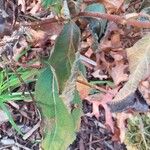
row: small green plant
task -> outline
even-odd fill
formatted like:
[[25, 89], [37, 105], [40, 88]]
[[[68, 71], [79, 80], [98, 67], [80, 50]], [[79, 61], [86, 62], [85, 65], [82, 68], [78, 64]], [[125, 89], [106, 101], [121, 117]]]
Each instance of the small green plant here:
[[[80, 63], [79, 55], [79, 51], [78, 49], [81, 37], [81, 32], [79, 27], [76, 23], [71, 17], [72, 15], [68, 5], [68, 1], [64, 0], [62, 5], [63, 9], [63, 15], [66, 20], [63, 28], [56, 40], [54, 48], [48, 60], [45, 60], [45, 69], [40, 72], [38, 79], [36, 83], [35, 92], [35, 98], [42, 113], [44, 126], [43, 127], [44, 134], [44, 138], [41, 144], [42, 149], [49, 150], [66, 150], [71, 143], [75, 140], [75, 134], [78, 129], [80, 121], [80, 117], [82, 113], [82, 109], [81, 102], [79, 95], [76, 88], [76, 84], [77, 78], [79, 74], [83, 74]], [[83, 18], [89, 20], [90, 29], [94, 38], [96, 41], [92, 46], [96, 47], [103, 33], [106, 26], [106, 20], [100, 19], [99, 20], [95, 19], [89, 18]], [[87, 6], [89, 7], [85, 11], [105, 13], [105, 9], [103, 5], [97, 3]], [[52, 6], [53, 1], [49, 1]], [[47, 3], [47, 0], [44, 1]]]
[[31, 99], [30, 94], [29, 92], [25, 92], [24, 96], [22, 93], [23, 92], [17, 92], [19, 91], [15, 90], [23, 84], [19, 79], [20, 77], [25, 83], [29, 83], [34, 81], [36, 79], [32, 78], [37, 74], [37, 70], [32, 70], [19, 68], [15, 71], [17, 72], [17, 76], [12, 70], [4, 69], [0, 71], [0, 109], [1, 109], [8, 115], [9, 119], [10, 122], [15, 129], [21, 134], [22, 134], [13, 120], [13, 119], [10, 112], [6, 105], [6, 104], [8, 101], [25, 100], [29, 98]]
[[49, 8], [58, 14], [60, 13], [62, 6], [62, 0], [42, 0], [43, 4], [44, 7], [48, 9]]
[[129, 146], [133, 147], [138, 150], [148, 150], [150, 146], [150, 139], [149, 141], [150, 137], [150, 115], [148, 112], [147, 114], [139, 115], [133, 117], [128, 120], [128, 130], [126, 134], [126, 145], [131, 145]]

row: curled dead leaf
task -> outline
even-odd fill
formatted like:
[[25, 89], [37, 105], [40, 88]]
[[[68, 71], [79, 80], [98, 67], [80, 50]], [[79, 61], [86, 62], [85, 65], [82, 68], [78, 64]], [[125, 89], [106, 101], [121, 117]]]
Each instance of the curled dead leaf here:
[[110, 109], [108, 105], [106, 104], [109, 102], [113, 99], [114, 95], [118, 92], [118, 88], [114, 88], [116, 89], [108, 90], [108, 92], [107, 93], [103, 95], [104, 94], [96, 94], [86, 97], [86, 101], [87, 100], [91, 103], [93, 104], [93, 110], [91, 114], [92, 115], [94, 115], [97, 119], [100, 115], [99, 108], [100, 105], [104, 108], [105, 112], [105, 124], [109, 125], [110, 129], [111, 127], [112, 132], [114, 132], [114, 125], [112, 117], [112, 112], [111, 114]]
[[129, 74], [125, 73], [125, 70], [128, 66], [121, 63], [117, 63], [117, 65], [111, 69], [110, 74], [115, 84], [115, 85], [119, 85], [121, 82], [129, 80], [128, 79], [128, 75]]
[[129, 62], [129, 66], [130, 74], [128, 82], [124, 85], [124, 86], [118, 93], [113, 100], [113, 103], [119, 103], [129, 95], [132, 93], [134, 93], [138, 86], [140, 82], [144, 79], [149, 76], [150, 72], [150, 34], [146, 35], [135, 44], [134, 45], [133, 47], [127, 49], [127, 55]]
[[105, 6], [107, 10], [108, 13], [113, 13], [118, 11], [121, 7], [124, 1], [125, 0], [102, 0], [102, 2]]

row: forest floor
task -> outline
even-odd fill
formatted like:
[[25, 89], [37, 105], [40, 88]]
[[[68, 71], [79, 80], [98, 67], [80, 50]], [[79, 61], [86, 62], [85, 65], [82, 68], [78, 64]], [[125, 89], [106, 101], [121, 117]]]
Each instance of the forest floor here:
[[[149, 135], [150, 137], [150, 116], [149, 112], [150, 96], [150, 53], [139, 52], [140, 54], [136, 51], [131, 58], [128, 55], [126, 49], [131, 48], [130, 50], [135, 49], [134, 45], [143, 37], [150, 32], [150, 27], [143, 27], [144, 23], [138, 24], [136, 19], [146, 19], [150, 22], [150, 5], [149, 1], [143, 0], [133, 0], [129, 1], [123, 0], [114, 1], [108, 0], [103, 0], [102, 2], [106, 8], [108, 16], [103, 17], [109, 20], [104, 28], [105, 32], [101, 34], [98, 44], [98, 50], [94, 51], [94, 42], [93, 34], [86, 19], [75, 19], [76, 24], [78, 25], [81, 31], [81, 38], [79, 48], [82, 62], [86, 70], [85, 77], [81, 76], [78, 77], [76, 86], [82, 101], [82, 113], [75, 141], [70, 145], [68, 149], [73, 150], [136, 150], [148, 150], [150, 146]], [[41, 58], [47, 58], [52, 50], [65, 22], [64, 14], [57, 15], [48, 9], [42, 6], [41, 0], [18, 0], [18, 2], [12, 0], [6, 1], [0, 0], [1, 5], [0, 8], [0, 19], [0, 91], [0, 150], [39, 150], [43, 136], [43, 127], [41, 111], [34, 99], [35, 86], [37, 79], [37, 73], [43, 66], [41, 62]], [[111, 102], [125, 84], [131, 81], [135, 82], [134, 78], [140, 81], [134, 84], [137, 89], [126, 94], [131, 97], [124, 98], [127, 102], [121, 102], [117, 105], [113, 103], [109, 108], [106, 103]], [[87, 5], [98, 2], [94, 0], [84, 0], [79, 9], [83, 11]], [[130, 76], [133, 71], [129, 69], [136, 66], [139, 66], [140, 73], [134, 76]], [[144, 43], [138, 43], [137, 47], [148, 49], [150, 41], [149, 39], [145, 47], [140, 46]], [[144, 71], [140, 68], [141, 62], [139, 57], [143, 58], [143, 66], [147, 64], [148, 68], [144, 67]], [[110, 15], [125, 16], [127, 20], [117, 19]], [[148, 12], [142, 12], [145, 8], [149, 8]], [[25, 93], [28, 98], [22, 97]], [[100, 31], [103, 28], [101, 23]], [[144, 76], [147, 72], [148, 76]], [[136, 77], [142, 76], [140, 79]], [[134, 102], [130, 102], [131, 98]], [[2, 7], [4, 2], [5, 7]], [[127, 106], [124, 109], [123, 105]], [[145, 59], [147, 59], [145, 64]]]

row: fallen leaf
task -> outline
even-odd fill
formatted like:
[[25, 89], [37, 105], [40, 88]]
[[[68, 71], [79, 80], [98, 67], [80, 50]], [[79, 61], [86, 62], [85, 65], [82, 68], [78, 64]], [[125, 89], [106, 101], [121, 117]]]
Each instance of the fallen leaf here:
[[104, 4], [107, 10], [107, 13], [111, 14], [109, 13], [114, 13], [118, 11], [121, 7], [124, 2], [124, 0], [102, 0], [101, 2]]
[[110, 51], [111, 56], [114, 58], [115, 62], [118, 62], [123, 60], [124, 56], [124, 54], [122, 53], [125, 53], [121, 51], [117, 52], [119, 51], [116, 52]]
[[93, 50], [90, 48], [86, 51], [85, 56], [89, 58], [90, 58], [93, 53]]
[[115, 84], [115, 85], [119, 85], [121, 82], [129, 80], [128, 79], [128, 75], [129, 74], [125, 73], [125, 70], [128, 66], [121, 63], [117, 63], [117, 65], [111, 69], [110, 74]]
[[96, 94], [86, 97], [86, 101], [87, 100], [91, 103], [93, 104], [93, 110], [91, 114], [89, 115], [93, 115], [97, 118], [100, 116], [99, 109], [100, 104], [104, 109], [105, 111], [105, 124], [109, 125], [110, 129], [111, 127], [112, 132], [114, 132], [114, 126], [112, 118], [112, 112], [111, 114], [110, 109], [108, 105], [106, 104], [111, 101], [116, 93], [117, 93], [118, 89], [118, 88], [112, 90], [111, 89], [107, 91], [109, 92], [103, 95], [104, 94]]
[[150, 80], [149, 82], [147, 78], [146, 80], [141, 82], [139, 88], [144, 98], [149, 105], [150, 105]]
[[95, 78], [99, 78], [101, 80], [107, 79], [109, 77], [106, 75], [101, 73], [101, 70], [96, 70], [96, 71], [92, 73], [92, 76]]
[[45, 40], [46, 42], [46, 40], [48, 37], [47, 33], [45, 31], [39, 30], [36, 31], [36, 30], [29, 28], [27, 30], [27, 35], [29, 35], [28, 38], [28, 43], [29, 41], [31, 45], [32, 43], [32, 47], [34, 45], [35, 46], [39, 46], [39, 48], [41, 44], [42, 45]]
[[[28, 48], [28, 44], [25, 38], [20, 38], [20, 40], [19, 40], [17, 44], [14, 44], [16, 45], [13, 47], [13, 51], [14, 55], [13, 53], [13, 58], [15, 61], [19, 61], [17, 60], [19, 59], [21, 54], [24, 50]], [[21, 47], [17, 47], [17, 45], [18, 43], [20, 46]]]
[[120, 48], [121, 46], [120, 35], [121, 34], [117, 31], [113, 33], [111, 37], [111, 40], [112, 48]]
[[38, 2], [34, 5], [30, 11], [30, 14], [35, 15], [40, 8], [41, 8], [42, 0], [38, 0]]
[[150, 72], [150, 34], [149, 34], [147, 35], [146, 35], [136, 43], [135, 43], [133, 47], [127, 49], [127, 55], [129, 62], [129, 66], [130, 74], [128, 82], [124, 85], [124, 86], [117, 94], [113, 100], [112, 103], [116, 103], [119, 102], [119, 103], [129, 95], [132, 93], [134, 93], [138, 86], [140, 82], [148, 76]]
[[123, 143], [125, 139], [126, 129], [126, 122], [125, 121], [133, 115], [131, 113], [127, 113], [123, 112], [122, 113], [118, 113], [116, 117], [117, 121], [117, 126], [119, 127], [120, 131], [120, 139], [121, 143]]
[[[82, 100], [86, 98], [88, 96], [91, 89], [92, 88], [87, 85], [77, 81], [76, 84], [77, 91], [78, 91], [80, 96]], [[78, 80], [83, 81], [83, 82], [88, 84], [87, 80], [82, 76], [80, 76], [79, 75]]]
[[[92, 33], [94, 40], [95, 43], [97, 39], [98, 42], [99, 41], [104, 33], [105, 31], [106, 26], [107, 24], [107, 20], [105, 19], [97, 19], [88, 17], [85, 19], [87, 19], [89, 26], [90, 29]], [[88, 5], [85, 9], [84, 11], [87, 12], [104, 13], [106, 13], [106, 10], [103, 4], [98, 3], [95, 3]]]
[[26, 5], [25, 0], [18, 0], [18, 6], [21, 5], [21, 11], [25, 13], [26, 9]]

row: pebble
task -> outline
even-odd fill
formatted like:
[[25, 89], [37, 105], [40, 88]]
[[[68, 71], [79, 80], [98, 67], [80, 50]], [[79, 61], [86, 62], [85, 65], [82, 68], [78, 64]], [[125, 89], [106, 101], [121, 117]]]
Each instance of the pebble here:
[[4, 145], [11, 145], [15, 144], [15, 141], [12, 139], [7, 139], [3, 138], [0, 142]]

